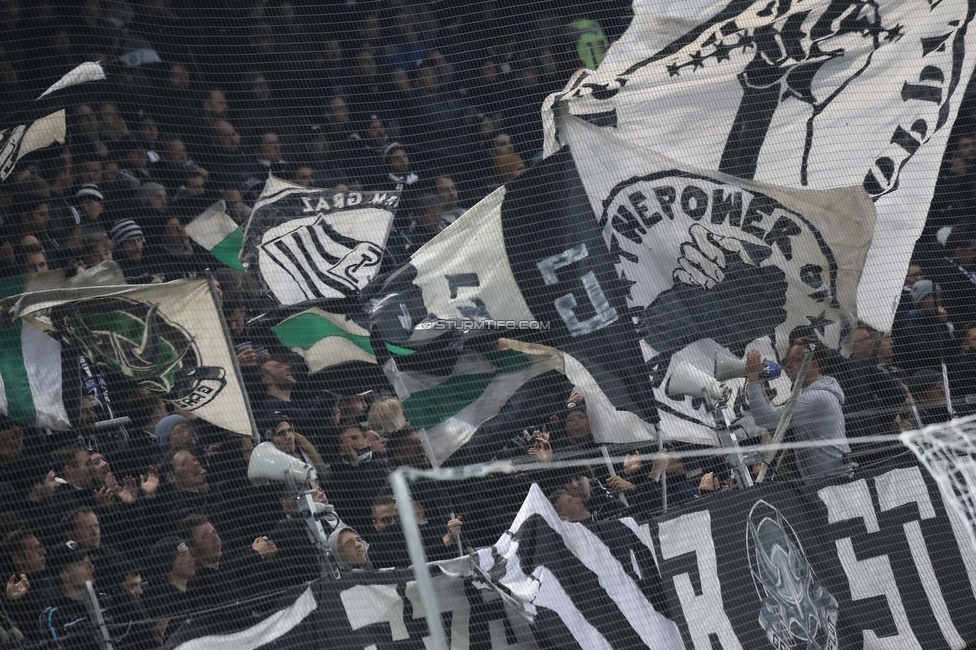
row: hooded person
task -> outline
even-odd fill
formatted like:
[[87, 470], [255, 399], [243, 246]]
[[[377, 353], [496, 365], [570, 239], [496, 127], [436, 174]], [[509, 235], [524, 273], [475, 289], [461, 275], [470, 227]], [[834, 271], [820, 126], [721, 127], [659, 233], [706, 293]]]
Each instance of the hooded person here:
[[328, 545], [333, 558], [341, 572], [346, 572], [358, 570], [369, 570], [373, 568], [368, 557], [369, 544], [352, 528], [348, 526], [340, 526], [328, 537]]
[[896, 364], [909, 375], [923, 369], [938, 367], [943, 360], [947, 360], [954, 353], [953, 332], [948, 323], [948, 312], [941, 306], [941, 297], [936, 286], [930, 279], [920, 279], [913, 284], [907, 295], [908, 301], [903, 300], [896, 314], [892, 327], [892, 336]]
[[166, 189], [163, 185], [153, 182], [149, 182], [141, 185], [136, 194], [139, 205], [142, 209], [141, 226], [150, 225], [154, 226], [164, 219], [169, 214], [169, 197]]
[[[835, 378], [825, 374], [830, 350], [818, 339], [798, 339], [790, 348], [782, 363], [783, 369], [794, 383], [798, 380], [799, 371], [809, 345], [815, 348], [808, 369], [802, 380], [802, 390], [796, 402], [791, 423], [796, 442], [819, 441], [827, 445], [797, 450], [796, 457], [800, 477], [808, 481], [828, 476], [849, 475], [855, 465], [846, 459], [851, 450], [846, 435], [844, 415], [842, 409], [845, 400], [843, 390]], [[779, 423], [784, 407], [772, 405], [768, 402], [760, 376], [764, 361], [758, 351], [750, 350], [746, 356], [746, 374], [749, 405], [756, 425], [773, 432]]]

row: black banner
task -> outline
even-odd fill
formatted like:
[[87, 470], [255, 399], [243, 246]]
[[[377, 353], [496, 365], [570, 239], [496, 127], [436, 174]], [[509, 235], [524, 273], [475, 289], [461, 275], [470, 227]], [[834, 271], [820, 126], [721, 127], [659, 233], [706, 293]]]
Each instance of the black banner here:
[[540, 341], [573, 356], [585, 366], [615, 407], [636, 413], [649, 423], [659, 420], [639, 343], [640, 337], [627, 305], [628, 283], [619, 277], [613, 265], [613, 258], [591, 209], [568, 149], [564, 148], [507, 185], [501, 215], [506, 251], [515, 281], [535, 320], [551, 324], [540, 336]]
[[[578, 523], [560, 522], [539, 489], [534, 486], [510, 529], [495, 546], [450, 563], [448, 576], [430, 564], [441, 618], [451, 646], [478, 649], [556, 647], [669, 648], [741, 650], [963, 649], [976, 643], [976, 552], [960, 519], [944, 504], [937, 486], [924, 469], [908, 459], [889, 462], [850, 481], [835, 480], [818, 484], [772, 484], [714, 494], [646, 525], [650, 536], [643, 536], [631, 520]], [[203, 626], [181, 632], [179, 650], [210, 650], [219, 641], [233, 639], [233, 650], [320, 648], [322, 638], [335, 648], [423, 648], [429, 630], [412, 570], [350, 572], [338, 580], [322, 579], [295, 593], [268, 619], [232, 637], [207, 637]]]
[[[349, 572], [339, 580], [319, 579], [305, 588], [297, 588], [282, 604], [282, 609], [256, 625], [232, 635], [209, 636], [205, 622], [181, 631], [168, 647], [178, 650], [198, 650], [227, 647], [237, 650], [305, 650], [324, 647], [353, 649], [373, 647], [382, 650], [422, 650], [430, 643], [428, 627], [413, 570]], [[514, 608], [506, 607], [501, 597], [493, 590], [479, 589], [468, 579], [443, 575], [435, 567], [432, 580], [449, 646], [477, 650], [536, 648], [528, 621]]]
[[907, 460], [901, 463], [888, 463], [849, 482], [834, 481], [811, 485], [768, 485], [711, 496], [650, 525], [670, 612], [688, 648], [699, 650], [781, 648], [829, 649], [863, 648], [963, 648], [976, 642], [976, 555], [962, 523], [944, 504], [937, 486], [925, 469]]

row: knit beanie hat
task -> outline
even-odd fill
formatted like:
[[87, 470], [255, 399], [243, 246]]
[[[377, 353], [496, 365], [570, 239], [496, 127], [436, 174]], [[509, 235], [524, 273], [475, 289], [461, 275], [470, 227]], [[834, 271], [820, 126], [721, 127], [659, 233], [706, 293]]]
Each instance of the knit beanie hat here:
[[131, 220], [123, 220], [115, 222], [108, 234], [116, 247], [126, 240], [134, 238], [144, 238], [144, 233], [135, 221]]
[[149, 182], [143, 184], [138, 191], [138, 196], [141, 203], [146, 206], [149, 206], [152, 198], [159, 189], [165, 189], [165, 187], [158, 183]]
[[161, 419], [157, 424], [155, 428], [155, 434], [161, 453], [165, 453], [168, 446], [168, 442], [172, 432], [176, 425], [182, 422], [188, 422], [188, 420], [182, 416], [178, 415], [170, 415]]

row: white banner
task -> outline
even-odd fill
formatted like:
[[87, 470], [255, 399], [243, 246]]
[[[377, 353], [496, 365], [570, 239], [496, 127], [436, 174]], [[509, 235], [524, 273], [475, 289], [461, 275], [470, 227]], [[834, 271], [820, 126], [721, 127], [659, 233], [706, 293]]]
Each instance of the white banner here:
[[[562, 137], [566, 139], [619, 276], [630, 284], [629, 309], [638, 320], [645, 360], [648, 364], [666, 438], [711, 439], [711, 419], [697, 398], [667, 396], [667, 382], [676, 365], [687, 360], [711, 375], [716, 351], [720, 346], [740, 358], [750, 346], [767, 353], [770, 340], [782, 354], [795, 334], [810, 330], [835, 345], [852, 336], [856, 322], [856, 292], [875, 220], [874, 207], [861, 187], [814, 191], [779, 188], [690, 167], [618, 139], [605, 130], [570, 116], [562, 125]], [[699, 430], [695, 420], [708, 428]]]
[[[910, 254], [926, 217], [945, 145], [973, 67], [971, 24], [975, 4], [966, 0], [914, 0], [770, 2], [766, 0], [668, 3], [636, 0], [634, 21], [595, 73], [582, 72], [546, 104], [564, 102], [568, 113], [585, 118], [618, 138], [699, 167], [784, 186], [817, 189], [863, 185], [875, 201], [880, 219], [858, 292], [858, 316], [883, 330], [890, 326]], [[549, 153], [558, 147], [551, 115], [544, 108]]]

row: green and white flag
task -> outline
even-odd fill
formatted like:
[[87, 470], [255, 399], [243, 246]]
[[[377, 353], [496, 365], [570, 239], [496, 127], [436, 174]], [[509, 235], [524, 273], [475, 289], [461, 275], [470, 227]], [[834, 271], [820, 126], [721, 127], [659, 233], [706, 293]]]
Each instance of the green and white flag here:
[[244, 234], [240, 227], [226, 214], [226, 205], [224, 201], [219, 201], [191, 221], [186, 227], [187, 234], [199, 245], [209, 251], [212, 256], [226, 266], [238, 270], [244, 270], [243, 266], [239, 259]]
[[[356, 361], [377, 364], [376, 355], [370, 339], [370, 333], [345, 316], [326, 312], [318, 308], [312, 308], [287, 318], [270, 328], [282, 344], [303, 357], [311, 373], [350, 361]], [[386, 343], [387, 350], [392, 354], [401, 355], [412, 354], [411, 350]]]
[[11, 323], [0, 323], [0, 412], [17, 421], [27, 425], [62, 430], [71, 428], [62, 396], [62, 377], [61, 344], [30, 323], [18, 319]]
[[71, 424], [62, 398], [62, 366], [61, 343], [44, 332], [44, 324], [5, 317], [11, 309], [16, 309], [23, 295], [68, 288], [82, 292], [103, 290], [97, 285], [115, 285], [124, 283], [124, 279], [115, 262], [106, 262], [66, 280], [63, 271], [53, 271], [0, 279], [0, 299], [4, 316], [0, 321], [0, 413], [26, 425], [59, 430], [71, 429]]
[[203, 420], [243, 435], [251, 435], [252, 428], [249, 408], [236, 367], [236, 361], [223, 330], [218, 304], [207, 279], [193, 279], [154, 285], [129, 285], [94, 288], [63, 288], [31, 292], [19, 297], [8, 313], [16, 326], [28, 321], [44, 323], [64, 341], [73, 346], [104, 374], [124, 377], [159, 396], [179, 409], [192, 412]]
[[414, 429], [426, 432], [427, 451], [433, 465], [437, 467], [472, 438], [480, 425], [496, 415], [521, 386], [530, 380], [550, 370], [562, 370], [562, 358], [555, 349], [532, 346], [502, 339], [501, 346], [515, 346], [530, 352], [505, 349], [484, 353], [466, 351], [461, 354], [451, 374], [447, 376], [432, 375], [414, 371], [400, 371], [393, 360], [386, 363], [383, 369], [401, 401], [407, 418]]

